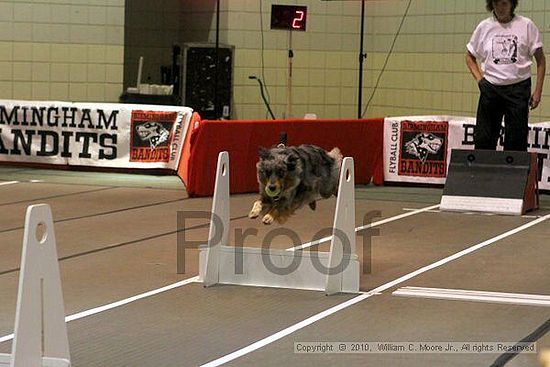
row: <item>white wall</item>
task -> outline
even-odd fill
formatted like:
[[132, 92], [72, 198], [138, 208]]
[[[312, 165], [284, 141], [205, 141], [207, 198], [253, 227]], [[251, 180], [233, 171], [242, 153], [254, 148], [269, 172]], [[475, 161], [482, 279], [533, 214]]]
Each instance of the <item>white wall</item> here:
[[[249, 74], [262, 75], [262, 58], [264, 62], [263, 73], [270, 92], [272, 107], [279, 118], [285, 112], [288, 32], [270, 29], [271, 4], [306, 5], [309, 11], [307, 33], [293, 32], [294, 61], [293, 114], [300, 117], [307, 112], [313, 112], [324, 118], [348, 118], [357, 116], [358, 62], [361, 1], [281, 0], [222, 0], [221, 41], [235, 46], [234, 110], [236, 118], [264, 118], [266, 115], [256, 82], [248, 79]], [[482, 0], [412, 0], [391, 55], [389, 50], [410, 0], [367, 0], [366, 5], [366, 35], [365, 46], [368, 56], [365, 66], [363, 105], [373, 96], [365, 117], [418, 114], [449, 114], [474, 116], [477, 105], [478, 90], [464, 63], [465, 45], [478, 22], [489, 15]], [[521, 0], [517, 12], [533, 19], [541, 30], [544, 40], [550, 25], [550, 0]], [[533, 121], [550, 120], [550, 101], [546, 102], [549, 80], [544, 89], [542, 105], [530, 115]], [[214, 22], [201, 22], [210, 28], [209, 42], [214, 42]], [[263, 20], [264, 52], [261, 51], [260, 13]], [[381, 73], [378, 87], [373, 89]], [[385, 71], [380, 73], [387, 59]]]
[[[310, 111], [324, 118], [353, 118], [357, 116], [358, 60], [360, 13], [361, 1], [281, 0], [221, 0], [221, 43], [235, 45], [234, 91], [234, 118], [255, 119], [267, 117], [256, 81], [247, 79], [250, 74], [260, 76], [267, 84], [273, 109], [278, 117], [282, 117], [286, 107], [286, 100], [288, 32], [270, 29], [271, 4], [306, 5], [309, 10], [307, 32], [293, 32], [294, 66], [292, 115], [299, 117]], [[124, 54], [124, 0], [0, 0], [0, 98], [31, 99], [53, 99], [79, 101], [116, 101], [122, 89]], [[368, 55], [365, 65], [363, 105], [373, 96], [365, 117], [418, 114], [435, 114], [474, 115], [477, 103], [478, 91], [464, 63], [465, 46], [476, 24], [488, 15], [481, 0], [412, 0], [391, 55], [389, 49], [410, 0], [367, 0], [366, 5], [366, 32], [365, 49]], [[178, 42], [215, 42], [215, 0], [181, 0], [179, 25], [171, 24], [179, 30]], [[520, 0], [517, 12], [532, 18], [539, 27], [545, 41], [550, 25], [550, 0]], [[550, 98], [547, 102], [550, 79], [545, 86], [541, 106], [530, 114], [533, 121], [550, 121]], [[165, 1], [157, 1], [158, 6], [166, 10]], [[385, 72], [381, 72], [387, 58]], [[373, 88], [381, 74], [378, 86]]]
[[[292, 86], [292, 115], [300, 117], [307, 113], [315, 113], [322, 118], [354, 117], [357, 113], [357, 90], [359, 31], [358, 1], [325, 2], [319, 1], [261, 1], [262, 12], [260, 12], [260, 1], [225, 1], [226, 22], [223, 42], [235, 45], [235, 79], [234, 95], [236, 118], [265, 117], [265, 109], [262, 103], [257, 83], [248, 79], [248, 75], [256, 75], [262, 78], [268, 87], [272, 108], [278, 118], [283, 117], [286, 111], [289, 31], [270, 30], [271, 4], [308, 5], [307, 32], [292, 32], [292, 48], [294, 52]], [[261, 51], [262, 41], [260, 14], [262, 14], [264, 51]]]
[[0, 0], [0, 99], [60, 100], [64, 101], [116, 102], [122, 90], [124, 39], [124, 0]]

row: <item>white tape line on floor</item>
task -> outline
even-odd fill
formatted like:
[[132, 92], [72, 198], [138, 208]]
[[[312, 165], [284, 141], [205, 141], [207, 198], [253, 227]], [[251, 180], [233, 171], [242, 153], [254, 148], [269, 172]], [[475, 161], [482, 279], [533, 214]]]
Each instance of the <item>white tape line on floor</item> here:
[[[160, 288], [139, 294], [135, 296], [131, 297], [115, 302], [78, 313], [64, 317], [66, 322], [77, 320], [83, 318], [126, 305], [133, 302], [152, 296], [195, 282], [198, 280], [198, 276], [195, 276]], [[0, 337], [0, 343], [2, 343], [13, 339], [14, 335], [10, 334], [2, 337]]]
[[[399, 220], [405, 218], [435, 209], [439, 207], [439, 203], [431, 206], [419, 209], [414, 209], [413, 211], [395, 216], [388, 218], [362, 226], [356, 228], [355, 231], [357, 232], [365, 229], [383, 225], [384, 224]], [[318, 240], [302, 244], [298, 246], [286, 249], [288, 251], [293, 251], [302, 250], [331, 240], [333, 236], [328, 236]]]
[[550, 307], [550, 295], [525, 294], [494, 292], [470, 290], [433, 288], [407, 286], [398, 289], [392, 293], [392, 295], [406, 297], [437, 299], [447, 300], [466, 301], [494, 303], [533, 306]]
[[320, 320], [335, 313], [395, 286], [423, 273], [441, 266], [496, 242], [545, 221], [550, 218], [550, 214], [540, 218], [473, 246], [445, 258], [434, 263], [419, 269], [378, 287], [364, 294], [360, 295], [338, 305], [332, 307], [313, 316], [254, 343], [203, 365], [200, 367], [212, 367], [219, 366], [239, 358], [276, 341]]
[[19, 181], [3, 181], [5, 182], [0, 182], [0, 186], [5, 186], [19, 183]]

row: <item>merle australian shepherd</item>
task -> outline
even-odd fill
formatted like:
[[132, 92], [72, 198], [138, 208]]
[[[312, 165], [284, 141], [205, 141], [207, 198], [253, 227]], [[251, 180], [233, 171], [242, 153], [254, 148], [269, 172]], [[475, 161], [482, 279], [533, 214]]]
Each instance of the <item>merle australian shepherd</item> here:
[[260, 148], [259, 153], [260, 160], [257, 164], [257, 176], [259, 184], [260, 198], [255, 201], [249, 214], [249, 218], [255, 218], [261, 215], [263, 224], [270, 224], [276, 221], [282, 224], [298, 209], [307, 204], [314, 211], [316, 207], [316, 200], [330, 197], [337, 194], [338, 187], [340, 166], [342, 161], [342, 155], [339, 149], [335, 148], [328, 152], [321, 148], [313, 145], [301, 145], [296, 147], [279, 146], [270, 149]]

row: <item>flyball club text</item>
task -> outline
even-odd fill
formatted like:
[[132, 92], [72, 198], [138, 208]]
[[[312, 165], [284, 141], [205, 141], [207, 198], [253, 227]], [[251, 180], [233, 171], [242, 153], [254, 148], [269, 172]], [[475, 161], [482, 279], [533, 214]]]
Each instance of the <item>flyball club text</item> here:
[[[91, 109], [71, 107], [61, 107], [17, 106], [7, 107], [0, 104], [0, 154], [9, 155], [34, 155], [43, 157], [60, 155], [65, 158], [70, 158], [77, 154], [79, 158], [90, 158], [102, 160], [113, 160], [117, 158], [117, 119], [119, 111], [105, 111], [101, 109]], [[80, 146], [79, 151], [75, 152], [70, 150], [76, 146]], [[30, 148], [37, 147], [36, 151]]]

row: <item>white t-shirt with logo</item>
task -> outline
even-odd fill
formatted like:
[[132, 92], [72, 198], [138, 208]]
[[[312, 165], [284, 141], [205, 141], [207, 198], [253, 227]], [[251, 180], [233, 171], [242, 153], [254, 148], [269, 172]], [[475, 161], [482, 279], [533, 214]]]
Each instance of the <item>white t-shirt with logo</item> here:
[[472, 35], [467, 47], [468, 51], [477, 59], [481, 61], [481, 70], [484, 78], [494, 85], [508, 85], [523, 81], [531, 77], [532, 58], [536, 50], [542, 47], [539, 30], [530, 19], [516, 14], [510, 22], [502, 24], [493, 16], [480, 22]]

